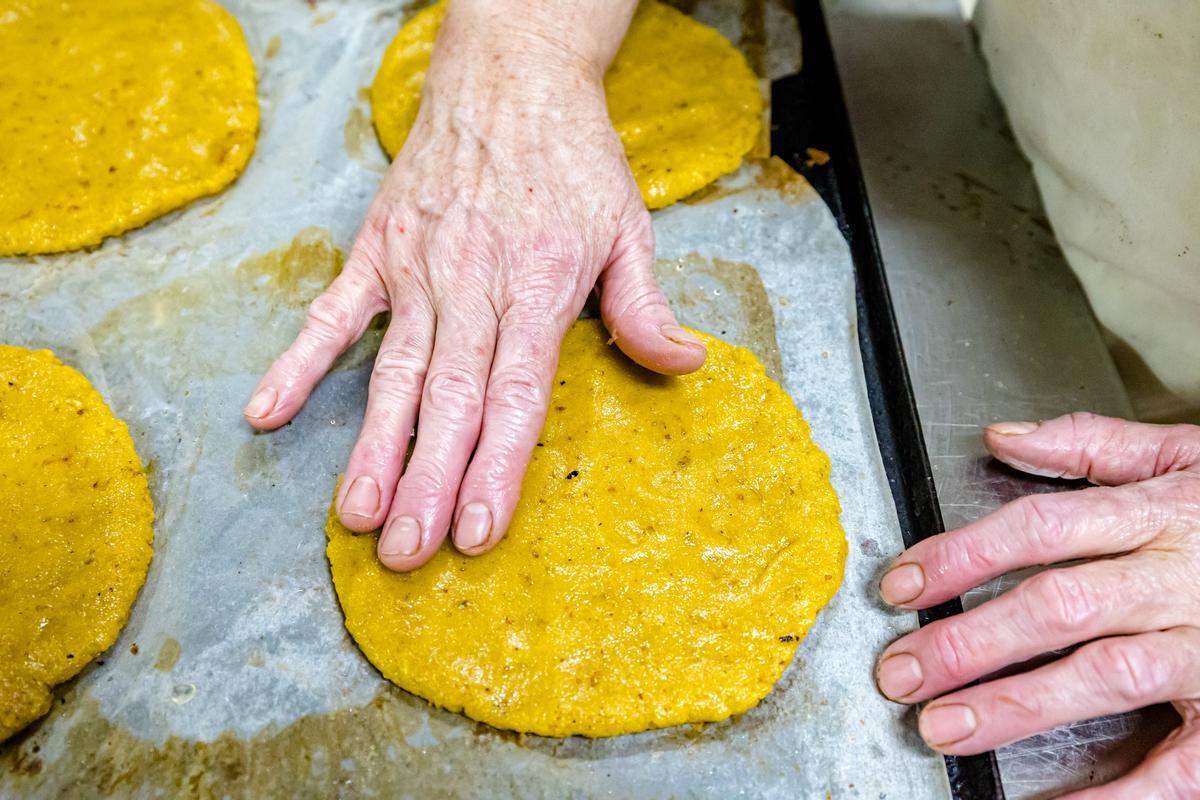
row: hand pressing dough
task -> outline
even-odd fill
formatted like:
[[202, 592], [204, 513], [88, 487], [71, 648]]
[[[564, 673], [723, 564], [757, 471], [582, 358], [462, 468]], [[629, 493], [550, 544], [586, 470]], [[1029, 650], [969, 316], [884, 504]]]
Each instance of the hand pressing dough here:
[[[701, 189], [720, 176], [736, 170], [758, 137], [763, 103], [758, 83], [742, 54], [717, 31], [656, 0], [642, 0], [604, 81], [610, 118], [623, 143], [630, 165], [648, 209], [662, 208]], [[444, 1], [419, 12], [401, 30], [386, 51], [370, 92], [374, 122], [385, 150], [394, 158], [399, 152], [417, 116], [425, 73], [445, 9]]]
[[0, 0], [0, 204], [0, 256], [59, 252], [93, 246], [227, 186], [242, 172], [254, 148], [259, 117], [253, 64], [238, 22], [212, 0]]
[[611, 344], [598, 321], [580, 321], [566, 335], [547, 421], [523, 484], [523, 495], [506, 537], [488, 554], [467, 558], [445, 544], [428, 564], [409, 574], [391, 573], [376, 558], [377, 534], [354, 534], [328, 515], [328, 558], [348, 629], [370, 661], [396, 684], [439, 705], [496, 727], [551, 736], [608, 736], [692, 722], [720, 720], [751, 708], [772, 689], [820, 611], [840, 586], [847, 547], [826, 455], [812, 443], [808, 427], [791, 400], [750, 352], [702, 335], [709, 357], [699, 373], [676, 378], [653, 375], [631, 363]]
[[59, 362], [50, 352], [0, 345], [0, 507], [5, 515], [0, 535], [0, 741], [49, 711], [52, 687], [69, 679], [114, 642], [146, 577], [151, 556], [153, 511], [144, 471], [125, 424], [117, 420], [84, 376]]

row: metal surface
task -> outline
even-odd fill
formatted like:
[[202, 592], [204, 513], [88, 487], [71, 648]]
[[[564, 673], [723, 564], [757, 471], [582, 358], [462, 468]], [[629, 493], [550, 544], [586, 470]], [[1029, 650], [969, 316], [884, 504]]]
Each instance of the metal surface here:
[[[989, 459], [981, 443], [980, 427], [998, 420], [1040, 419], [1079, 409], [1129, 416], [1129, 403], [1082, 292], [1063, 259], [1041, 209], [1031, 171], [1017, 149], [955, 0], [845, 0], [825, 3], [836, 53], [909, 363], [946, 526], [956, 528], [1027, 492], [1060, 490], [1064, 484], [1023, 477]], [[1171, 713], [1157, 710], [1069, 725], [998, 751], [1002, 777], [1008, 797], [1047, 796], [1071, 787], [1104, 781], [1130, 767], [1172, 724]], [[970, 609], [1013, 584], [1012, 577], [968, 593], [963, 602]]]

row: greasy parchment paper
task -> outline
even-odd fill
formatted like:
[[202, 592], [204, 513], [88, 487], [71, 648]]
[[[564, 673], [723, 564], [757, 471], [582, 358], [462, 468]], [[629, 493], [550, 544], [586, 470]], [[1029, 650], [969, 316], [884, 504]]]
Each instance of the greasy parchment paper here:
[[[53, 350], [88, 375], [130, 429], [149, 471], [157, 513], [155, 553], [148, 580], [116, 646], [59, 692], [51, 715], [0, 747], [0, 796], [644, 796], [931, 797], [947, 793], [942, 760], [923, 748], [905, 711], [878, 696], [871, 667], [880, 648], [916, 623], [880, 607], [874, 589], [880, 569], [902, 544], [875, 441], [857, 352], [852, 264], [832, 217], [813, 192], [775, 164], [750, 164], [696, 200], [655, 214], [660, 277], [683, 321], [753, 348], [796, 399], [831, 460], [850, 546], [844, 588], [820, 617], [775, 691], [757, 708], [731, 721], [601, 740], [537, 738], [500, 732], [434, 708], [383, 681], [346, 635], [324, 557], [324, 511], [359, 424], [378, 327], [337, 365], [290, 427], [257, 436], [241, 421], [241, 407], [262, 370], [297, 331], [305, 306], [336, 272], [386, 163], [373, 135], [362, 91], [403, 14], [397, 3], [225, 0], [245, 28], [258, 68], [263, 120], [257, 151], [246, 173], [232, 188], [88, 253], [0, 261], [0, 341]], [[793, 22], [776, 2], [715, 0], [688, 4], [745, 48], [752, 64], [766, 77], [796, 70], [799, 55]]]

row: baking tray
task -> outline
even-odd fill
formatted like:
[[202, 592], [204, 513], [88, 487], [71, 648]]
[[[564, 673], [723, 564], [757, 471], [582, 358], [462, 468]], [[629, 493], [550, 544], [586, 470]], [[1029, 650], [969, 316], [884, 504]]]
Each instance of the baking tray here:
[[[917, 615], [884, 608], [877, 596], [878, 572], [904, 543], [874, 427], [868, 385], [881, 386], [878, 356], [861, 348], [855, 318], [871, 306], [838, 222], [809, 184], [758, 158], [701, 195], [655, 213], [659, 275], [682, 320], [752, 348], [800, 403], [831, 463], [851, 544], [845, 583], [774, 692], [743, 717], [695, 729], [670, 729], [599, 741], [510, 736], [429, 706], [382, 681], [348, 639], [329, 583], [321, 526], [331, 489], [357, 430], [379, 327], [339, 363], [292, 424], [270, 435], [255, 435], [238, 413], [258, 377], [298, 328], [305, 304], [323, 287], [350, 243], [387, 162], [371, 131], [362, 91], [406, 7], [395, 0], [305, 3], [294, 0], [222, 0], [243, 24], [257, 65], [263, 122], [255, 157], [236, 185], [91, 252], [0, 263], [0, 341], [53, 349], [88, 376], [129, 426], [150, 474], [158, 516], [154, 563], [129, 622], [114, 648], [58, 692], [55, 711], [0, 749], [0, 796], [209, 796], [484, 796], [860, 797], [922, 800], [947, 794], [947, 770], [916, 736], [911, 712], [880, 697], [873, 684], [870, 664], [885, 644], [917, 626]], [[761, 77], [778, 79], [801, 70], [799, 29], [783, 1], [688, 0], [688, 10], [741, 44]], [[790, 99], [781, 99], [780, 131], [789, 130]], [[895, 425], [881, 427], [888, 454]], [[821, 144], [797, 128], [795, 142]]]
[[[801, 72], [772, 82], [771, 151], [807, 178], [828, 205], [848, 243], [855, 268], [858, 330], [863, 364], [875, 430], [906, 546], [944, 531], [944, 524], [889, 289], [885, 268], [837, 70], [821, 0], [795, 0], [795, 15], [801, 31], [803, 66]], [[953, 796], [962, 800], [981, 800], [1005, 797], [994, 751], [975, 756], [945, 756]], [[921, 626], [963, 612], [962, 602], [956, 598], [917, 613]]]

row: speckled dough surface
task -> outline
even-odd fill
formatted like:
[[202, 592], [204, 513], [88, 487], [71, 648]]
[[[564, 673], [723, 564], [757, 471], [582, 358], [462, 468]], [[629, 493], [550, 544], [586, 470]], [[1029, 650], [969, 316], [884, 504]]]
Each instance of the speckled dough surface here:
[[0, 256], [59, 252], [93, 246], [229, 185], [243, 170], [254, 148], [259, 117], [254, 67], [238, 22], [212, 0], [0, 0], [0, 182]]
[[[620, 48], [604, 80], [610, 117], [622, 143], [648, 209], [662, 208], [702, 188], [715, 179], [736, 169], [759, 135], [762, 100], [757, 80], [740, 52], [717, 31], [656, 0], [642, 0]], [[370, 93], [374, 122], [385, 149], [393, 157], [399, 152], [417, 116], [425, 73], [446, 6], [443, 1], [417, 14], [402, 29], [386, 51]]]
[[5, 517], [0, 533], [0, 741], [48, 711], [51, 700], [50, 688], [69, 679], [113, 643], [146, 576], [151, 556], [153, 514], [146, 477], [126, 426], [114, 416], [84, 376], [59, 362], [50, 352], [0, 345], [0, 505]]
[[580, 321], [566, 335], [548, 419], [523, 485], [523, 495], [508, 534], [489, 555], [469, 559], [445, 545], [427, 565], [409, 574], [390, 573], [375, 558], [377, 535], [350, 533], [329, 513], [328, 557], [348, 628], [367, 657], [394, 683], [441, 706], [501, 728], [552, 736], [608, 736], [685, 723], [720, 720], [751, 708], [772, 689], [818, 614], [840, 585], [847, 550], [827, 458], [811, 441], [808, 427], [791, 400], [750, 352], [705, 336], [710, 356], [700, 373], [679, 378], [655, 376], [634, 365], [610, 344], [599, 321]]

